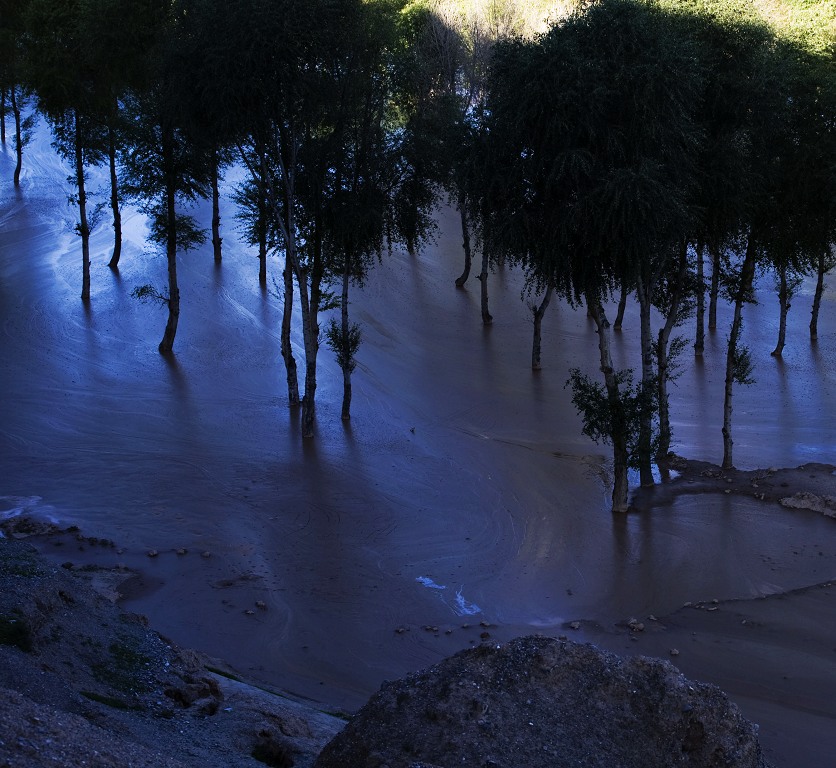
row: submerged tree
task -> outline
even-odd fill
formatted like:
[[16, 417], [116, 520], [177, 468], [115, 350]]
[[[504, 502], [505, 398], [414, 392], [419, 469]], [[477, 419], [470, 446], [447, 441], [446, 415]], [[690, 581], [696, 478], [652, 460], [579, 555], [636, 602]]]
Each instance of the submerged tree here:
[[25, 23], [28, 7], [28, 0], [0, 0], [0, 87], [3, 93], [3, 125], [5, 130], [5, 103], [11, 108], [14, 124], [14, 142], [16, 161], [13, 176], [13, 181], [15, 188], [20, 185], [24, 147], [29, 143], [34, 122], [34, 116], [26, 113], [32, 94], [27, 86], [26, 63], [26, 46]]
[[[547, 287], [550, 283], [571, 300], [585, 302], [598, 331], [600, 364], [606, 397], [602, 400], [576, 394], [576, 403], [605, 405], [611, 410], [607, 419], [595, 410], [583, 414], [590, 424], [607, 425], [614, 463], [613, 510], [627, 509], [627, 464], [637, 457], [645, 483], [653, 452], [652, 427], [656, 388], [649, 322], [643, 321], [643, 380], [637, 392], [627, 385], [631, 373], [616, 371], [611, 360], [611, 326], [602, 305], [616, 286], [639, 284], [646, 318], [661, 276], [677, 269], [667, 255], [689, 226], [688, 183], [697, 145], [693, 109], [703, 83], [690, 40], [652, 6], [616, 0], [595, 5], [556, 26], [535, 46], [517, 42], [500, 47], [488, 105], [489, 178], [483, 183], [482, 222], [489, 246], [505, 249]], [[640, 414], [638, 435], [628, 434], [635, 422], [626, 416], [635, 405]], [[570, 381], [586, 393], [598, 391], [577, 374]], [[635, 456], [629, 445], [635, 439]]]
[[71, 201], [76, 204], [78, 211], [77, 231], [81, 239], [82, 253], [82, 301], [90, 300], [90, 238], [91, 226], [87, 184], [87, 166], [100, 164], [105, 155], [105, 138], [97, 113], [100, 107], [99, 94], [96, 88], [95, 71], [86, 55], [90, 44], [83, 34], [82, 6], [78, 0], [59, 4], [49, 0], [30, 0], [26, 18], [28, 35], [27, 68], [31, 82], [37, 93], [39, 109], [46, 115], [54, 136], [53, 145], [61, 157], [74, 169], [68, 180], [77, 190]]
[[142, 88], [136, 90], [126, 103], [128, 149], [124, 157], [126, 193], [139, 200], [141, 209], [149, 218], [150, 240], [164, 248], [167, 264], [168, 286], [165, 292], [147, 284], [135, 290], [137, 298], [157, 300], [168, 308], [168, 320], [158, 351], [169, 355], [173, 350], [180, 314], [180, 294], [177, 270], [177, 254], [205, 241], [205, 234], [181, 208], [207, 195], [210, 171], [206, 152], [189, 136], [196, 120], [190, 109], [191, 103], [182, 98], [182, 77], [179, 55], [182, 45], [184, 10], [174, 5], [160, 20], [154, 46], [149, 52], [147, 78]]

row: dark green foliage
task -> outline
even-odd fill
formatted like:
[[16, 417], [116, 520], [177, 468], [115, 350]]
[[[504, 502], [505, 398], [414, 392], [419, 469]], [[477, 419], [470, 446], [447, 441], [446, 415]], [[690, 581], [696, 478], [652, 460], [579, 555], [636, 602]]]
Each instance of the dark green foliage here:
[[361, 327], [355, 323], [350, 323], [345, 334], [339, 324], [331, 318], [325, 332], [328, 346], [335, 354], [338, 364], [342, 370], [349, 373], [353, 372], [356, 366], [355, 356], [361, 341]]
[[749, 385], [754, 384], [755, 380], [753, 376], [754, 365], [751, 358], [751, 354], [748, 347], [740, 343], [738, 343], [733, 351], [732, 360], [732, 374], [734, 382], [740, 385]]
[[[616, 371], [615, 376], [619, 392], [619, 399], [615, 404], [609, 396], [605, 387], [576, 368], [572, 368], [566, 384], [572, 390], [572, 402], [583, 419], [582, 433], [597, 443], [612, 444], [612, 435], [626, 435], [629, 466], [637, 466], [639, 424], [643, 409], [654, 408], [656, 396], [655, 387], [647, 388], [634, 384], [632, 370]], [[651, 448], [655, 453], [659, 436], [654, 432]]]
[[150, 284], [143, 285], [134, 287], [131, 292], [131, 296], [139, 301], [155, 303], [162, 305], [166, 305], [169, 301], [169, 297]]
[[143, 652], [132, 639], [126, 636], [111, 644], [108, 649], [108, 653], [105, 660], [93, 666], [93, 672], [97, 680], [123, 693], [145, 692], [151, 689], [148, 679], [152, 658]]

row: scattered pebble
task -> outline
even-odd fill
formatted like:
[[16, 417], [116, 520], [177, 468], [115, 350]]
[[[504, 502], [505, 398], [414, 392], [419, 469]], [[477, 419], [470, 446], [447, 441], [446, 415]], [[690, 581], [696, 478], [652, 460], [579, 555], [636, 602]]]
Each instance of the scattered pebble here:
[[266, 610], [267, 607], [265, 602], [261, 600], [259, 600], [255, 602], [256, 607], [262, 610]]
[[243, 612], [247, 615], [254, 615], [255, 612], [251, 609], [247, 609]]
[[187, 549], [183, 548], [179, 548], [175, 551], [177, 555], [186, 555], [188, 551]]
[[484, 640], [490, 638], [491, 636], [489, 632], [485, 631], [484, 630], [481, 634], [480, 632], [480, 638]]
[[673, 656], [677, 656], [681, 653], [680, 652], [677, 648], [671, 648], [670, 651], [670, 655]]
[[580, 627], [580, 622], [578, 621], [573, 621], [569, 623], [569, 627], [574, 630], [578, 630]]
[[402, 626], [400, 626], [395, 629], [395, 633], [399, 634], [403, 634], [407, 632], [409, 628]]
[[159, 553], [158, 552], [157, 550], [152, 549], [147, 552], [147, 556], [151, 558], [157, 557]]
[[211, 555], [212, 554], [208, 551], [205, 551], [201, 553], [201, 557], [205, 558], [209, 558]]

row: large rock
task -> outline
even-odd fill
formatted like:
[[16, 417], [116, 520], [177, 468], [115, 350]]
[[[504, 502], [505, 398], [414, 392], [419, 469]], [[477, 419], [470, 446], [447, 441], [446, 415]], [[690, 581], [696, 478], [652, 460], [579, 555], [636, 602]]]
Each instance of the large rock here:
[[587, 768], [671, 768], [684, 765], [693, 768], [763, 768], [764, 763], [754, 727], [717, 687], [689, 681], [667, 661], [642, 657], [625, 659], [590, 646], [537, 637], [524, 637], [502, 645], [485, 645], [460, 653], [423, 672], [384, 685], [320, 754], [314, 768], [396, 768], [472, 766], [506, 768], [580, 766]]

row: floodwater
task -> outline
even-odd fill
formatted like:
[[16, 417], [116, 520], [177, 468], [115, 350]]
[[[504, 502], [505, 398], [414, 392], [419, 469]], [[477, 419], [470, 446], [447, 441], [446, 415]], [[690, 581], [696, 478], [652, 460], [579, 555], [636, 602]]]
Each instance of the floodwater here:
[[[174, 641], [224, 658], [249, 676], [334, 708], [355, 709], [384, 681], [420, 668], [478, 641], [483, 630], [500, 640], [531, 632], [559, 634], [572, 619], [601, 630], [572, 636], [649, 654], [648, 645], [624, 643], [614, 624], [635, 616], [668, 616], [689, 600], [745, 601], [836, 580], [836, 522], [811, 512], [795, 512], [734, 497], [681, 496], [671, 505], [615, 518], [609, 511], [607, 448], [584, 439], [564, 381], [572, 365], [596, 374], [596, 336], [584, 313], [553, 302], [544, 321], [543, 370], [530, 371], [530, 317], [518, 272], [500, 268], [490, 277], [492, 328], [480, 323], [478, 280], [456, 291], [461, 255], [455, 215], [442, 209], [437, 243], [416, 258], [386, 253], [363, 288], [354, 290], [351, 312], [363, 328], [350, 425], [340, 422], [341, 376], [326, 345], [321, 348], [316, 439], [301, 441], [295, 412], [288, 408], [279, 345], [280, 304], [274, 287], [259, 289], [256, 257], [237, 237], [231, 203], [223, 203], [224, 259], [215, 266], [209, 245], [179, 257], [182, 315], [172, 361], [156, 353], [165, 323], [165, 311], [130, 298], [133, 287], [149, 282], [165, 287], [165, 258], [145, 246], [145, 219], [126, 210], [126, 240], [119, 272], [107, 269], [111, 232], [105, 218], [93, 235], [92, 299], [88, 308], [80, 302], [81, 260], [63, 169], [42, 127], [26, 151], [22, 188], [12, 188], [12, 146], [0, 150], [0, 514], [23, 508], [114, 541], [120, 550], [63, 544], [52, 553], [56, 561], [120, 563], [142, 570], [143, 582], [126, 603]], [[790, 312], [789, 341], [782, 360], [772, 359], [778, 313], [769, 275], [761, 278], [763, 303], [746, 309], [744, 340], [752, 348], [757, 384], [735, 390], [735, 462], [741, 469], [835, 461], [836, 292], [827, 290], [816, 346], [807, 337], [811, 286], [805, 283]], [[768, 754], [775, 759], [803, 756], [806, 766], [831, 765], [836, 715], [831, 694], [800, 682], [797, 696], [775, 693], [775, 662], [785, 634], [732, 674], [724, 637], [700, 626], [704, 654], [683, 650], [676, 663], [690, 675], [723, 685], [761, 727]], [[720, 462], [725, 330], [708, 337], [705, 358], [696, 362], [687, 350], [672, 398], [676, 452], [692, 458]], [[617, 364], [638, 367], [638, 312], [631, 306], [616, 345]], [[829, 649], [810, 657], [810, 679], [836, 681], [836, 654]], [[836, 648], [832, 600], [811, 632]], [[280, 261], [270, 259], [270, 279], [280, 281]], [[801, 597], [785, 603], [798, 614]], [[206, 206], [194, 212], [208, 226]]]

